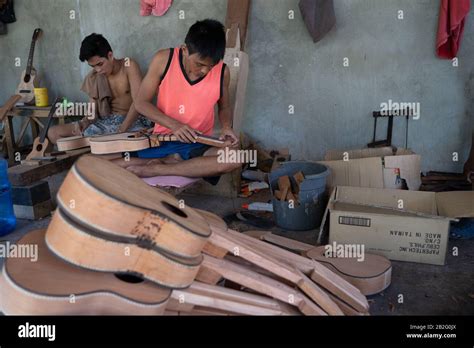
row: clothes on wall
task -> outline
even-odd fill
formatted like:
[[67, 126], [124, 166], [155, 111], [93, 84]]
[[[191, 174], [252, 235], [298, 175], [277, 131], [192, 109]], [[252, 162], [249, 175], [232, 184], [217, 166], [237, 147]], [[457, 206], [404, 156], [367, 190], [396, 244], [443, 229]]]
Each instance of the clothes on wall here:
[[148, 16], [152, 14], [152, 15], [157, 16], [162, 16], [167, 12], [170, 7], [172, 3], [172, 0], [141, 0], [141, 4], [140, 15], [143, 16]]
[[0, 0], [0, 35], [5, 35], [8, 33], [7, 26], [8, 23], [12, 23], [16, 21], [16, 17], [15, 17], [13, 0]]
[[334, 6], [333, 0], [300, 0], [299, 7], [303, 17], [303, 19], [314, 42], [318, 42], [332, 29], [336, 22]]
[[16, 19], [14, 11], [14, 4], [13, 0], [0, 0], [0, 21], [6, 24], [15, 23]]
[[456, 56], [460, 46], [466, 19], [470, 9], [470, 0], [441, 0], [436, 43], [436, 52], [439, 58], [452, 59]]

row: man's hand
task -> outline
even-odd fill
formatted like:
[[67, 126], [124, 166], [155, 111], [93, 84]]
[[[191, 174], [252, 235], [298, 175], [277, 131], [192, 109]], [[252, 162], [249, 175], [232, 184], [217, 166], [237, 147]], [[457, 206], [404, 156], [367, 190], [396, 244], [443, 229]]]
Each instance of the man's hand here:
[[221, 132], [221, 137], [220, 135], [219, 139], [224, 141], [228, 140], [231, 142], [230, 145], [230, 146], [234, 147], [238, 145], [239, 144], [239, 140], [232, 128], [223, 128]]
[[179, 123], [176, 126], [171, 129], [173, 133], [178, 139], [180, 141], [186, 143], [195, 143], [197, 136], [202, 133], [198, 131], [188, 126], [189, 125]]

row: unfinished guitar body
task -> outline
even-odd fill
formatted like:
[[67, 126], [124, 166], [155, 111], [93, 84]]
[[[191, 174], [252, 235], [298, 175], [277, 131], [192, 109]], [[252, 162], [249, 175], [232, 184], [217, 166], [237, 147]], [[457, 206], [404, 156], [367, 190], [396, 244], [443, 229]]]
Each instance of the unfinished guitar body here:
[[[146, 136], [140, 133], [121, 133], [95, 137], [90, 140], [91, 152], [97, 155], [124, 152], [129, 152], [138, 151], [152, 147], [159, 147], [161, 142], [172, 141], [177, 141], [178, 139], [173, 135], [162, 135], [154, 134]], [[203, 136], [198, 136], [195, 142], [217, 147], [223, 147], [228, 146], [226, 142], [211, 137]]]
[[91, 148], [91, 153], [100, 155], [105, 154], [125, 152], [132, 152], [142, 150], [150, 147], [153, 145], [154, 147], [159, 146], [159, 142], [151, 145], [149, 138], [145, 136], [140, 136], [135, 133], [120, 133], [118, 134], [114, 134], [94, 137], [94, 139], [90, 139], [89, 143]]
[[32, 260], [28, 258], [6, 258], [0, 278], [0, 310], [7, 315], [160, 315], [164, 313], [171, 291], [139, 278], [128, 277], [123, 275], [107, 274], [86, 270], [70, 264], [53, 255], [48, 249], [44, 241], [45, 230], [36, 230], [23, 237], [16, 245], [22, 248], [29, 248], [37, 246], [37, 260]]
[[33, 149], [28, 155], [25, 160], [30, 160], [33, 158], [40, 158], [45, 156], [45, 152], [46, 152], [50, 144], [48, 139], [46, 137], [42, 143], [40, 137], [38, 137], [34, 139], [33, 145]]
[[199, 269], [202, 259], [201, 255], [194, 258], [183, 258], [167, 253], [156, 247], [150, 239], [132, 239], [121, 237], [111, 238], [95, 231], [88, 230], [74, 222], [63, 213], [61, 209], [57, 209], [47, 230], [46, 237], [46, 243], [48, 247], [54, 254], [67, 261], [82, 268], [103, 272], [123, 273], [135, 275], [169, 288], [180, 289], [188, 287], [193, 281]]
[[59, 139], [57, 142], [58, 151], [70, 151], [83, 148], [88, 147], [90, 146], [89, 141], [90, 137], [78, 136], [71, 136], [73, 137], [68, 137]]
[[83, 156], [74, 165], [68, 174], [59, 190], [57, 197], [58, 205], [66, 215], [88, 230], [97, 231], [103, 239], [111, 241], [120, 239], [132, 244], [148, 241], [150, 245], [171, 254], [186, 258], [195, 258], [200, 256], [202, 249], [211, 233], [210, 228], [205, 219], [199, 214], [189, 207], [181, 207], [177, 199], [157, 189], [151, 189], [145, 182], [128, 171], [108, 161], [91, 156]]
[[386, 289], [391, 284], [391, 270], [392, 272], [391, 262], [383, 256], [365, 253], [363, 261], [358, 261], [357, 258], [349, 258], [325, 257], [325, 246], [320, 246], [305, 252], [306, 256], [319, 262], [342, 277], [355, 286], [365, 295], [372, 295], [380, 292]]
[[33, 67], [29, 76], [26, 69], [22, 72], [21, 79], [16, 91], [16, 95], [17, 94], [21, 96], [20, 102], [27, 104], [31, 103], [35, 100], [34, 88], [38, 86], [39, 84], [36, 71]]

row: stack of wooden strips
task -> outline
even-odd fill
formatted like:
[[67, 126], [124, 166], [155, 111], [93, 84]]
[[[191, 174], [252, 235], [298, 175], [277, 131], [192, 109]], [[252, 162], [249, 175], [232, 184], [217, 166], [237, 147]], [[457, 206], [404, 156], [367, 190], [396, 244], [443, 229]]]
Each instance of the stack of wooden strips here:
[[[367, 315], [369, 308], [366, 297], [355, 287], [338, 275], [315, 261], [227, 228], [224, 222], [218, 217], [208, 212], [200, 211], [210, 224], [212, 233], [204, 249], [204, 260], [193, 285], [188, 290], [174, 290], [166, 314], [173, 315], [199, 314], [222, 315], [242, 315], [246, 314], [267, 315]], [[223, 279], [239, 285], [239, 290], [231, 290], [217, 286]]]

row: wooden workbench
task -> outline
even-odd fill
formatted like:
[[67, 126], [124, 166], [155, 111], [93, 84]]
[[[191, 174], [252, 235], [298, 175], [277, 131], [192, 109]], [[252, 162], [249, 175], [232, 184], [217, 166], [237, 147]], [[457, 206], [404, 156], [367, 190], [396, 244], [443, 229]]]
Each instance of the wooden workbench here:
[[[20, 150], [20, 146], [29, 125], [31, 127], [32, 139], [36, 138], [41, 130], [44, 126], [40, 119], [48, 117], [51, 107], [21, 106], [16, 106], [8, 112], [4, 120], [5, 126], [5, 134], [6, 152], [8, 155], [8, 162], [10, 166], [15, 165], [15, 153]], [[17, 141], [16, 139], [13, 124], [13, 117], [20, 117], [22, 118], [20, 130]], [[64, 124], [64, 117], [53, 116], [57, 118], [60, 124]]]

